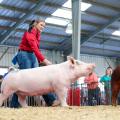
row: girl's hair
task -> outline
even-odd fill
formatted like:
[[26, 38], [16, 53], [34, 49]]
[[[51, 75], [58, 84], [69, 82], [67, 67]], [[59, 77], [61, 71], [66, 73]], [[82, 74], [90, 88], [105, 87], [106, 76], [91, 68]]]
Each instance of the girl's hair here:
[[37, 24], [40, 22], [46, 22], [43, 20], [37, 19], [39, 20], [32, 20], [29, 25], [28, 32], [31, 32], [32, 28]]

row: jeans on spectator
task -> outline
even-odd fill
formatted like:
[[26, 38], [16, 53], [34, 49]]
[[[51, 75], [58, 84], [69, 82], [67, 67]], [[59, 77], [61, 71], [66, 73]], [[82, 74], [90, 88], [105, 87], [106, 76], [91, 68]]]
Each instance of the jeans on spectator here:
[[[100, 105], [101, 102], [100, 97], [100, 88], [98, 87], [94, 89], [88, 89], [88, 105], [92, 106], [96, 105]], [[96, 103], [95, 104], [95, 102], [96, 102]]]
[[106, 105], [111, 105], [111, 87], [104, 87], [105, 93], [105, 97]]
[[[36, 57], [33, 52], [19, 51], [17, 55], [17, 60], [19, 67], [19, 69], [25, 69], [38, 67], [38, 62], [36, 58]], [[55, 94], [49, 93], [45, 95], [43, 95], [43, 97], [44, 99], [47, 105], [47, 106], [51, 106], [55, 99], [56, 99], [54, 95]], [[18, 96], [15, 94], [13, 94], [12, 100], [10, 106], [16, 108], [20, 106], [18, 102]]]

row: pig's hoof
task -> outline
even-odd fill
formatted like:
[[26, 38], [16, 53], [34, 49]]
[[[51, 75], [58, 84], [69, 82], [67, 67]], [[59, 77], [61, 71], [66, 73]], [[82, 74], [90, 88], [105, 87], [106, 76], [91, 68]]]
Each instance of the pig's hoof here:
[[60, 106], [65, 107], [70, 107], [66, 104], [63, 104]]

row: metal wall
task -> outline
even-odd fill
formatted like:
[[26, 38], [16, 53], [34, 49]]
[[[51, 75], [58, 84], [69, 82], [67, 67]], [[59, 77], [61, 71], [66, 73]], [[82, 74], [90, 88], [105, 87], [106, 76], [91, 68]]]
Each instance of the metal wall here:
[[[7, 52], [0, 61], [0, 67], [7, 67], [12, 65], [11, 61], [14, 56], [17, 52], [18, 48], [14, 47], [13, 49], [11, 46]], [[63, 57], [59, 51], [53, 51], [45, 50], [41, 50], [42, 52], [46, 57], [47, 58], [49, 58], [47, 59], [53, 62], [51, 63], [59, 63], [63, 61]], [[7, 48], [8, 47], [0, 47], [0, 56], [2, 56], [4, 52]]]
[[[82, 54], [81, 56], [80, 54], [80, 60], [86, 62], [91, 63], [91, 62], [96, 64], [96, 67], [95, 71], [99, 77], [105, 74], [105, 72], [106, 68], [110, 65], [113, 69], [117, 66], [116, 65], [120, 63], [120, 61], [115, 58], [111, 58], [99, 56], [91, 55]], [[57, 51], [41, 50], [44, 55], [51, 61], [53, 62], [51, 63], [60, 63], [64, 61], [64, 59], [63, 54], [58, 51]], [[18, 48], [16, 47], [10, 47], [6, 54], [3, 57], [0, 61], [0, 66], [3, 67], [7, 67], [12, 65], [11, 61], [13, 57], [17, 52]], [[7, 48], [8, 47], [0, 47], [0, 56], [2, 55]]]
[[117, 62], [116, 58], [110, 58], [101, 56], [89, 55], [81, 55], [80, 59], [85, 62], [91, 63], [95, 63], [96, 65], [95, 71], [98, 76], [100, 77], [104, 75], [105, 73], [106, 68], [110, 66], [109, 65], [114, 69], [116, 67], [117, 63]]

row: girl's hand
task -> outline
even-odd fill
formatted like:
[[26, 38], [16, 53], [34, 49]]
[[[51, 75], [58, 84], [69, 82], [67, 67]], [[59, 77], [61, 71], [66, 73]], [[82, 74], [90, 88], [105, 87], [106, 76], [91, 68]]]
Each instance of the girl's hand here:
[[52, 64], [49, 60], [45, 59], [44, 59], [43, 63], [46, 65], [51, 65]]

